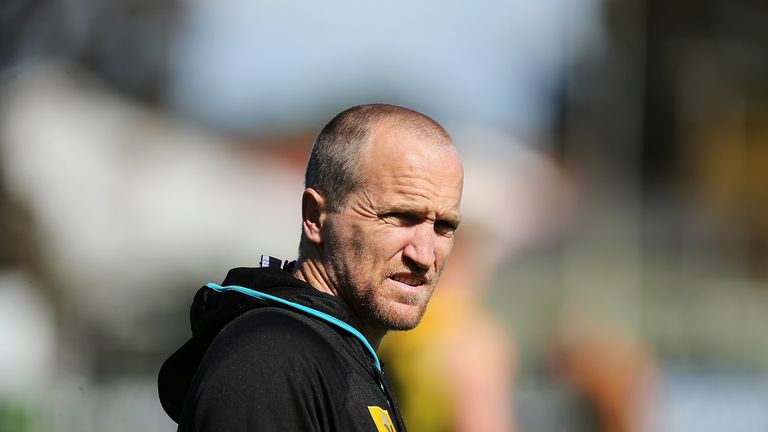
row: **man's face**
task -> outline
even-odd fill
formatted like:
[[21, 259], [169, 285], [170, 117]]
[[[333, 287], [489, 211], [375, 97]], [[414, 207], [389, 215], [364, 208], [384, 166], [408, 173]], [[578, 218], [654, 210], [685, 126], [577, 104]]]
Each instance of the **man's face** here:
[[394, 126], [383, 124], [373, 130], [370, 144], [362, 157], [363, 187], [351, 196], [342, 212], [329, 214], [327, 221], [326, 264], [330, 269], [329, 276], [338, 293], [355, 311], [367, 327], [403, 330], [414, 328], [420, 320], [452, 248], [454, 232], [460, 221], [459, 209], [463, 178], [462, 166], [454, 149], [431, 142], [419, 142], [425, 138]]

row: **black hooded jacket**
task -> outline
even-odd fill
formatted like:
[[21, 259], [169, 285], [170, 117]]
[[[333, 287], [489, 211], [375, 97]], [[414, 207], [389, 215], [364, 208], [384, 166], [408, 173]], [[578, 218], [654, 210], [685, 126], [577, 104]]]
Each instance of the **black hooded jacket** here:
[[272, 259], [272, 267], [231, 269], [221, 286], [214, 284], [205, 285], [196, 293], [191, 310], [192, 338], [174, 353], [162, 366], [159, 377], [159, 394], [164, 410], [179, 424], [178, 431], [406, 431], [393, 395], [374, 350], [360, 332], [360, 325], [346, 304], [336, 297], [318, 291], [293, 276]]

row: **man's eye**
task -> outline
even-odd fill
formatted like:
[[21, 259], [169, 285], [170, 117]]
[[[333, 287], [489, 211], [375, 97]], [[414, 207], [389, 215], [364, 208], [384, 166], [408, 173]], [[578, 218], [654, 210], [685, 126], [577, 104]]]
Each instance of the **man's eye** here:
[[409, 226], [416, 225], [421, 220], [416, 216], [408, 213], [392, 212], [384, 215], [384, 219], [393, 224], [400, 226]]
[[457, 227], [452, 223], [445, 221], [439, 220], [435, 222], [435, 230], [438, 234], [445, 235], [452, 235], [456, 231]]

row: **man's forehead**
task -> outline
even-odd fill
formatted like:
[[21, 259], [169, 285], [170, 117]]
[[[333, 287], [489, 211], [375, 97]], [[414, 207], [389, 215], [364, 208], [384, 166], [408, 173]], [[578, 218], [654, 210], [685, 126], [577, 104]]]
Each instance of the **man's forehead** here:
[[459, 215], [460, 211], [460, 205], [459, 200], [447, 199], [430, 199], [417, 197], [416, 199], [403, 195], [393, 195], [385, 195], [379, 207], [383, 210], [397, 211], [397, 210], [415, 213], [428, 213], [451, 214]]
[[420, 142], [412, 137], [404, 137], [391, 136], [370, 143], [370, 148], [362, 159], [360, 167], [363, 175], [376, 178], [396, 173], [400, 176], [427, 169], [437, 164], [442, 169], [431, 171], [430, 176], [436, 179], [440, 178], [444, 181], [453, 178], [461, 179], [463, 172], [457, 153], [451, 145]]
[[445, 219], [457, 223], [461, 221], [460, 204], [460, 194], [455, 196], [435, 196], [429, 197], [425, 195], [417, 194], [400, 193], [399, 191], [388, 191], [394, 193], [388, 193], [381, 190], [373, 190], [374, 195], [379, 197], [375, 198], [377, 211], [381, 213], [406, 213], [421, 216], [428, 218]]
[[449, 138], [436, 132], [424, 135], [392, 122], [381, 121], [372, 132], [360, 165], [361, 173], [363, 177], [363, 188], [377, 195], [385, 194], [389, 196], [384, 200], [413, 211], [435, 213], [437, 208], [442, 213], [458, 214], [463, 178], [463, 169], [457, 153]]

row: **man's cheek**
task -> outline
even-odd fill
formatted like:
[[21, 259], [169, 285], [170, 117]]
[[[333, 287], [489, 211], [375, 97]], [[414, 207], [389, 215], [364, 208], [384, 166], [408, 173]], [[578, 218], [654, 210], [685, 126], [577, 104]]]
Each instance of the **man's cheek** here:
[[351, 244], [354, 258], [359, 260], [365, 258], [365, 245], [363, 241], [360, 236], [354, 235], [351, 240]]
[[437, 271], [440, 273], [448, 261], [452, 250], [453, 242], [451, 241], [444, 244], [439, 245], [436, 251], [436, 259], [435, 259]]

